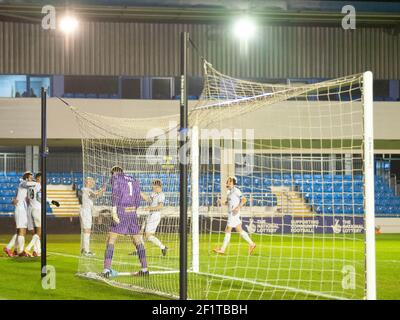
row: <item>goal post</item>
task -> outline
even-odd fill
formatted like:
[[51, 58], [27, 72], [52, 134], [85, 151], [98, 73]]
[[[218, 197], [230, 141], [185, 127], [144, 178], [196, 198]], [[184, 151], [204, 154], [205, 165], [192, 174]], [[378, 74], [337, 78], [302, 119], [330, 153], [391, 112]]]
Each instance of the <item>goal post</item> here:
[[[103, 257], [108, 232], [113, 225], [110, 169], [116, 165], [123, 167], [126, 174], [138, 180], [143, 191], [149, 195], [152, 191], [152, 180], [161, 180], [166, 199], [155, 235], [169, 249], [166, 255], [142, 233], [150, 275], [148, 279], [133, 277], [132, 273], [140, 266], [138, 257], [133, 255], [134, 247], [129, 237], [121, 236], [115, 245], [113, 265], [118, 274], [114, 279], [101, 279], [111, 285], [178, 298], [223, 300], [228, 299], [376, 299], [375, 271], [372, 73], [351, 75], [318, 83], [296, 85], [259, 83], [233, 78], [218, 71], [208, 62], [204, 60], [204, 88], [199, 100], [189, 112], [187, 126], [187, 180], [180, 179], [179, 142], [180, 114], [146, 119], [102, 116], [74, 109], [82, 135], [84, 178], [91, 177], [97, 182], [95, 188], [106, 185], [106, 194], [94, 200], [94, 221], [90, 243], [97, 257], [80, 257], [78, 274], [97, 280], [103, 267]], [[229, 237], [225, 234], [229, 209], [222, 203], [227, 197], [226, 179], [234, 174], [238, 188], [247, 201], [240, 211], [241, 230], [234, 229]], [[150, 218], [144, 202], [136, 211], [141, 228], [145, 228]], [[181, 210], [188, 208], [185, 247], [181, 246]], [[181, 187], [187, 185], [187, 202], [182, 206]], [[257, 245], [255, 251], [249, 253], [249, 239]], [[187, 255], [182, 277], [182, 249]], [[226, 250], [221, 254], [212, 250], [224, 246]], [[188, 287], [180, 286], [182, 278]]]
[[192, 203], [191, 208], [192, 230], [192, 271], [198, 274], [199, 270], [200, 259], [199, 226], [199, 131], [197, 126], [193, 126], [191, 129], [191, 134], [190, 138], [191, 144], [191, 197]]
[[365, 186], [365, 220], [366, 262], [366, 298], [369, 300], [376, 300], [376, 277], [375, 244], [375, 203], [374, 180], [374, 145], [373, 122], [373, 75], [371, 71], [368, 71], [363, 74], [363, 97], [364, 119], [364, 164]]

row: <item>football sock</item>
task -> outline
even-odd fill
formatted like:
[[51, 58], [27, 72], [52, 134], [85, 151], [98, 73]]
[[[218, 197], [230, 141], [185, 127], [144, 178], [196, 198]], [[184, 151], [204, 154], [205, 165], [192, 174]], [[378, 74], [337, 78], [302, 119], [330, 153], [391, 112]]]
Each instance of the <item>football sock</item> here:
[[140, 244], [135, 244], [135, 245], [138, 255], [141, 265], [143, 271], [146, 271], [147, 269], [147, 262], [146, 257], [145, 248], [143, 244], [144, 243], [138, 243]]
[[7, 249], [11, 250], [11, 248], [15, 247], [16, 240], [17, 238], [17, 234], [14, 234], [10, 241], [7, 245], [7, 247], [6, 245]]
[[106, 251], [105, 252], [104, 265], [104, 269], [110, 269], [111, 267], [113, 255], [114, 249], [114, 244], [107, 243]]
[[84, 233], [83, 236], [83, 249], [85, 252], [89, 252], [90, 250], [90, 234], [88, 233]]
[[34, 251], [39, 254], [41, 254], [41, 241], [39, 236], [38, 238], [34, 245]]
[[248, 242], [251, 245], [255, 243], [250, 239], [250, 238], [247, 232], [243, 230], [240, 233], [240, 234], [244, 240]]
[[83, 249], [84, 251], [83, 237], [84, 233], [82, 229], [81, 231], [80, 242], [81, 253], [82, 251]]
[[231, 238], [231, 233], [225, 233], [225, 235], [222, 247], [221, 248], [222, 251], [225, 251], [227, 246], [228, 246], [229, 243]]
[[152, 235], [147, 238], [147, 239], [155, 245], [159, 247], [161, 249], [165, 249], [165, 247], [158, 238], [153, 235]]
[[30, 251], [34, 246], [36, 242], [39, 238], [39, 236], [35, 234], [35, 236], [34, 234], [30, 242], [26, 248], [27, 251]]
[[20, 235], [17, 238], [17, 250], [18, 254], [22, 253], [24, 250], [25, 241], [25, 237]]

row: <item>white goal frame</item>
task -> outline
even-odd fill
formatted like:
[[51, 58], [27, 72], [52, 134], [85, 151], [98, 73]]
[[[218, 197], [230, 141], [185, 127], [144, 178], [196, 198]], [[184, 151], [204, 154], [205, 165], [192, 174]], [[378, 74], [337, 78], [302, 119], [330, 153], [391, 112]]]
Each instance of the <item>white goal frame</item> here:
[[373, 75], [371, 71], [363, 72], [363, 93], [364, 129], [363, 154], [364, 158], [364, 193], [365, 227], [365, 250], [366, 272], [366, 298], [369, 300], [376, 300], [376, 268], [375, 245], [375, 203], [374, 199], [375, 195], [374, 190], [374, 145], [373, 122]]
[[[362, 100], [363, 116], [363, 128], [364, 126], [363, 139], [364, 177], [364, 214], [365, 236], [365, 264], [366, 268], [365, 281], [365, 298], [368, 300], [376, 300], [376, 267], [375, 244], [375, 212], [374, 189], [374, 148], [373, 115], [373, 75], [371, 71], [363, 72], [363, 96]], [[191, 208], [192, 216], [192, 266], [190, 272], [202, 274], [200, 267], [199, 223], [199, 131], [198, 127], [191, 127], [191, 188], [192, 204]], [[322, 294], [316, 293], [314, 294], [330, 298], [340, 298]], [[288, 290], [301, 291], [301, 290], [287, 287]], [[307, 291], [308, 295], [314, 293]], [[273, 285], [265, 284], [267, 287]], [[207, 276], [214, 276], [209, 274]]]

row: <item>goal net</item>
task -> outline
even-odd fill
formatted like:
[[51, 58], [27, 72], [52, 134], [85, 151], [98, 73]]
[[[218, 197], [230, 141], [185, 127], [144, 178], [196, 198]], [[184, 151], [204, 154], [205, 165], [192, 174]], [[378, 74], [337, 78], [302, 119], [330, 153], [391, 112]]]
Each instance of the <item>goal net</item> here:
[[[189, 113], [189, 142], [182, 158], [178, 156], [178, 115], [148, 119], [131, 119], [90, 114], [74, 108], [82, 135], [84, 177], [93, 177], [97, 188], [104, 184], [108, 187], [104, 195], [94, 200], [91, 249], [97, 256], [80, 258], [78, 274], [103, 281], [115, 286], [174, 297], [179, 297], [179, 163], [183, 158], [189, 163], [188, 262], [188, 297], [192, 299], [355, 299], [374, 298], [373, 191], [372, 124], [372, 77], [367, 73], [311, 84], [263, 84], [232, 78], [221, 73], [204, 61], [204, 87], [201, 97]], [[114, 224], [112, 214], [111, 168], [116, 165], [122, 167], [125, 174], [138, 180], [142, 192], [151, 195], [153, 180], [160, 179], [165, 197], [164, 205], [160, 212], [161, 218], [154, 235], [162, 244], [150, 240], [146, 231], [150, 213], [144, 209], [149, 205], [143, 200], [136, 211], [142, 231], [147, 263], [151, 274], [146, 278], [131, 275], [141, 267], [131, 236], [120, 235], [115, 245], [112, 267], [117, 273], [113, 278], [101, 278], [107, 237]], [[229, 213], [229, 206], [233, 206], [232, 193], [244, 204], [238, 213]], [[229, 177], [234, 177], [236, 184], [233, 191], [226, 184]], [[226, 226], [233, 227], [229, 238], [225, 231]]]

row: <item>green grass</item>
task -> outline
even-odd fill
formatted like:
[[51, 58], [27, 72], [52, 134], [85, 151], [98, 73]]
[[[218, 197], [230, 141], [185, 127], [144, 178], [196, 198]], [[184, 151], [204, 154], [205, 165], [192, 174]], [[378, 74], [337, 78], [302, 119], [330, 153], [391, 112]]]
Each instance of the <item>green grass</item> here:
[[[314, 296], [309, 293], [283, 289], [287, 287], [304, 289], [311, 292], [316, 291], [351, 298], [360, 298], [363, 294], [363, 243], [361, 237], [354, 241], [348, 236], [323, 237], [263, 236], [253, 236], [258, 246], [254, 255], [250, 257], [246, 254], [247, 247], [237, 234], [233, 234], [229, 250], [225, 256], [215, 256], [209, 251], [223, 240], [221, 235], [205, 236], [201, 238], [200, 271], [220, 275], [220, 277], [189, 274], [189, 295], [196, 298], [221, 299], [307, 299], [324, 298]], [[102, 268], [102, 257], [104, 250], [104, 238], [93, 236], [92, 248], [98, 255], [92, 259], [79, 259], [79, 235], [49, 235], [48, 240], [48, 264], [54, 266], [56, 271], [56, 290], [44, 290], [41, 285], [40, 274], [40, 260], [36, 258], [8, 258], [1, 254], [0, 259], [0, 271], [2, 275], [0, 282], [0, 299], [160, 299], [160, 296], [121, 289], [103, 282], [76, 277], [77, 270], [99, 272]], [[400, 299], [400, 288], [398, 280], [400, 273], [400, 234], [383, 234], [377, 236], [376, 246], [377, 252], [377, 279], [378, 299]], [[177, 295], [178, 289], [178, 272], [177, 273], [155, 274], [146, 279], [129, 277], [119, 277], [114, 280], [116, 284], [142, 287], [149, 290], [156, 289]], [[160, 256], [158, 249], [146, 244], [149, 266], [151, 271], [177, 270], [179, 265], [177, 235], [162, 239], [170, 249], [167, 257]], [[114, 268], [121, 272], [130, 272], [138, 269], [138, 258], [127, 255], [133, 246], [123, 238], [116, 246]], [[341, 283], [342, 276], [341, 269], [348, 262], [355, 266], [356, 272], [356, 288], [352, 290], [343, 290]], [[0, 243], [6, 243], [9, 237], [1, 236]], [[267, 287], [258, 284], [266, 282], [272, 285]], [[245, 279], [244, 283], [234, 279]]]

